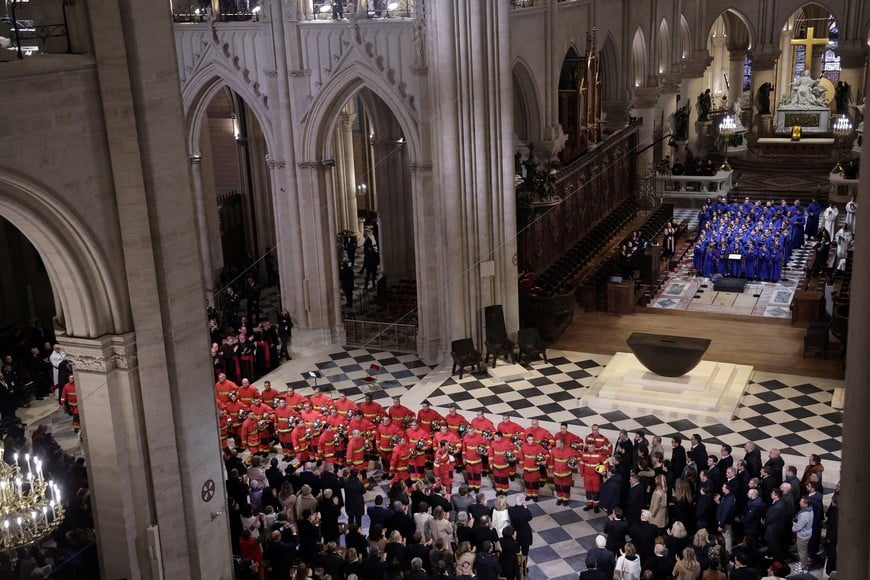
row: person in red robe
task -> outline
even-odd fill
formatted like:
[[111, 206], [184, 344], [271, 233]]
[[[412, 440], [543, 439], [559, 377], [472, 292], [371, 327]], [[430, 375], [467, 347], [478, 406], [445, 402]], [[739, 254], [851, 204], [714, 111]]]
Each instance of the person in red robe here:
[[437, 481], [441, 483], [447, 495], [452, 494], [453, 474], [454, 468], [453, 464], [455, 460], [449, 449], [449, 443], [447, 439], [443, 438], [434, 453], [433, 470]]
[[596, 449], [595, 444], [590, 442], [586, 447], [581, 457], [582, 471], [587, 504], [583, 509], [586, 511], [594, 510], [596, 514], [600, 512], [599, 503], [600, 494], [602, 483], [602, 474], [599, 470], [599, 466], [603, 464], [606, 458], [602, 450]]
[[78, 433], [80, 429], [80, 421], [75, 380], [74, 375], [71, 374], [67, 382], [64, 386], [61, 393], [60, 403], [72, 417], [72, 425], [75, 433]]
[[470, 491], [476, 493], [480, 491], [483, 468], [483, 462], [484, 458], [489, 456], [490, 450], [489, 441], [476, 431], [472, 431], [463, 438], [462, 446], [466, 475], [466, 482]]
[[577, 461], [577, 452], [573, 449], [565, 445], [565, 439], [557, 436], [555, 440], [555, 448], [551, 450], [550, 468], [553, 478], [555, 490], [555, 494], [557, 498], [557, 505], [561, 504], [567, 506], [570, 504], [571, 492], [571, 488], [573, 484], [573, 473], [574, 469], [571, 465], [573, 461]]

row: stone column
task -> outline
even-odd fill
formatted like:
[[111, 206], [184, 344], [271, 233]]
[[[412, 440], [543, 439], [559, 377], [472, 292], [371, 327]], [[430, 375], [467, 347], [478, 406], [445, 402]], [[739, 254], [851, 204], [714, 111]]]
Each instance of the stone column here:
[[353, 144], [353, 125], [357, 118], [356, 114], [342, 111], [339, 116], [336, 126], [334, 140], [335, 144], [336, 170], [337, 181], [335, 194], [336, 206], [337, 231], [348, 230], [359, 234], [359, 223], [357, 217], [355, 163]]
[[642, 176], [648, 166], [653, 164], [653, 148], [648, 148], [653, 141], [655, 131], [659, 123], [660, 113], [657, 105], [660, 88], [656, 86], [649, 87], [634, 87], [633, 92], [634, 96], [632, 114], [643, 119], [643, 123], [638, 132], [639, 142], [639, 149], [645, 149], [639, 156], [637, 165], [638, 177]]
[[747, 47], [743, 46], [729, 47], [729, 78], [730, 90], [728, 90], [728, 103], [730, 107], [743, 96], [743, 86], [744, 66], [747, 54]]
[[[866, 457], [866, 442], [870, 437], [870, 422], [866, 419], [870, 410], [870, 391], [866, 388], [870, 380], [870, 359], [866, 355], [870, 346], [870, 332], [866, 323], [870, 316], [870, 269], [860, 266], [862, 259], [870, 253], [870, 235], [857, 235], [854, 242], [854, 255], [857, 259], [852, 271], [847, 357], [842, 466], [841, 478], [843, 493], [841, 497], [838, 552], [838, 576], [842, 578], [861, 578], [866, 574], [870, 544], [866, 531], [870, 525], [870, 507], [867, 495], [862, 492], [870, 475], [870, 465]], [[867, 224], [870, 195], [870, 180], [862, 179], [859, 183], [858, 200], [866, 200], [859, 204], [857, 219], [859, 223]], [[870, 155], [862, 155], [860, 171], [862, 175], [870, 175]], [[870, 91], [870, 78], [865, 87], [865, 94]]]
[[[429, 68], [429, 89], [432, 94], [434, 135], [433, 140], [433, 165], [439, 169], [434, 186], [443, 203], [446, 238], [448, 308], [444, 313], [449, 336], [481, 338], [483, 307], [494, 304], [503, 304], [508, 332], [512, 333], [519, 326], [516, 266], [512, 263], [516, 253], [516, 225], [513, 162], [510, 48], [509, 42], [511, 6], [505, 2], [468, 2], [464, 0], [445, 0], [431, 4], [429, 31], [433, 39], [432, 64]], [[435, 50], [443, 45], [451, 50]]]
[[190, 159], [194, 198], [195, 204], [197, 228], [200, 251], [202, 255], [203, 271], [202, 273], [205, 287], [206, 299], [213, 304], [214, 298], [214, 270], [211, 253], [211, 246], [208, 234], [208, 224], [205, 206], [205, 193], [203, 189], [201, 155], [192, 155]]

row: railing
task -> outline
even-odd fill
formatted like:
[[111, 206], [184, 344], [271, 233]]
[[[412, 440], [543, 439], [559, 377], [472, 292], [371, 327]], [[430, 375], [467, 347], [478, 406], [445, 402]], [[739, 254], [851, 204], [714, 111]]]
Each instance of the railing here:
[[514, 8], [524, 8], [531, 7], [535, 6], [535, 0], [510, 0]]
[[416, 351], [417, 325], [353, 319], [344, 319], [347, 344], [392, 350]]
[[[216, 21], [229, 22], [235, 22], [258, 21], [261, 8], [259, 0], [220, 0], [216, 7], [218, 8], [214, 18]], [[188, 23], [203, 22], [209, 19], [209, 13], [215, 9], [215, 5], [209, 0], [192, 1], [188, 4], [174, 3], [172, 9], [173, 21], [177, 23]]]
[[[413, 17], [414, 0], [368, 0], [366, 18], [373, 19], [408, 18]], [[346, 1], [342, 3], [337, 0], [324, 0], [315, 2], [313, 6], [313, 19], [318, 20], [349, 19], [356, 8], [353, 2]], [[337, 9], [340, 4], [343, 9]]]
[[[16, 51], [19, 59], [36, 52], [72, 52], [69, 32], [67, 24], [67, 9], [71, 4], [73, 0], [67, 0], [39, 7], [44, 9], [42, 13], [35, 15], [41, 18], [59, 18], [58, 12], [48, 13], [44, 10], [58, 5], [61, 7], [63, 23], [53, 24], [36, 24], [34, 19], [30, 18], [25, 19], [21, 17], [21, 11], [30, 16], [30, 2], [26, 0], [13, 0], [6, 3], [10, 14], [0, 18], [0, 36], [7, 36], [10, 40], [9, 49]], [[60, 48], [56, 42], [51, 47], [47, 41], [51, 38], [64, 38], [66, 42]]]

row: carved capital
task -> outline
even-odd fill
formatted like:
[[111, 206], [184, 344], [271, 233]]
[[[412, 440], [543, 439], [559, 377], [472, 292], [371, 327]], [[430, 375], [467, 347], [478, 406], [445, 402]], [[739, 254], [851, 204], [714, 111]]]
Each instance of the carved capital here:
[[413, 173], [420, 172], [431, 172], [434, 165], [430, 162], [422, 162], [420, 163], [409, 163], [408, 166], [409, 170]]
[[74, 372], [86, 372], [102, 374], [108, 373], [116, 369], [127, 370], [135, 368], [138, 363], [137, 359], [135, 338], [133, 332], [122, 335], [106, 335], [97, 339], [83, 339], [72, 337], [59, 337], [58, 341], [66, 354], [66, 358], [72, 363]]
[[752, 63], [753, 69], [764, 70], [773, 70], [780, 55], [779, 47], [771, 45], [762, 46], [749, 52], [749, 55]]
[[198, 165], [201, 163], [202, 159], [202, 155], [200, 154], [195, 154], [197, 155], [193, 155], [189, 156], [189, 160], [192, 165]]
[[290, 78], [306, 78], [311, 76], [311, 69], [304, 69], [302, 70], [294, 70], [289, 72]]
[[285, 168], [286, 164], [283, 160], [278, 160], [272, 159], [269, 154], [265, 155], [265, 160], [267, 167], [272, 170]]
[[858, 69], [862, 68], [866, 65], [868, 58], [868, 51], [867, 47], [857, 43], [844, 44], [837, 47], [836, 52], [840, 59], [840, 63], [841, 69]]
[[633, 88], [633, 106], [636, 108], [647, 108], [654, 107], [657, 103], [661, 91], [661, 87], [655, 86], [643, 86]]
[[694, 78], [701, 77], [712, 62], [713, 58], [706, 49], [693, 52], [692, 56], [681, 60], [680, 67], [683, 78]]

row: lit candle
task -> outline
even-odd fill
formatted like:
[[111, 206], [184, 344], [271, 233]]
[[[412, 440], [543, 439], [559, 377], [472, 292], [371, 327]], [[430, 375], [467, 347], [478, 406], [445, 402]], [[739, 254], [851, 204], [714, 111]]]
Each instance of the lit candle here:
[[18, 453], [14, 453], [13, 455], [14, 463], [17, 467], [18, 463], [18, 457], [19, 457]]
[[18, 516], [17, 521], [19, 531], [22, 537], [24, 536], [24, 533], [22, 523], [22, 518]]
[[49, 523], [47, 513], [47, 509], [44, 505], [42, 508], [43, 519], [47, 525]]
[[6, 499], [6, 488], [8, 484], [9, 483], [5, 480], [1, 480], [3, 481], [0, 481], [0, 499], [1, 497], [4, 502]]
[[16, 487], [17, 485], [18, 498], [22, 498], [22, 482], [20, 478], [16, 478], [15, 481]]
[[29, 454], [25, 454], [25, 459], [27, 467], [27, 471], [30, 472], [31, 468], [30, 463], [30, 454], [28, 453]]
[[37, 512], [33, 511], [35, 512], [31, 512], [31, 516], [34, 534], [38, 532], [37, 519]]
[[51, 512], [51, 516], [52, 520], [56, 520], [56, 516], [54, 506], [55, 506], [55, 502], [56, 501], [52, 500], [49, 503], [50, 510]]

